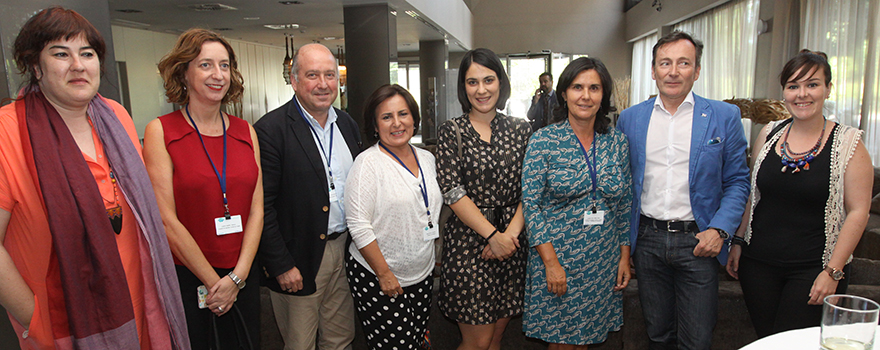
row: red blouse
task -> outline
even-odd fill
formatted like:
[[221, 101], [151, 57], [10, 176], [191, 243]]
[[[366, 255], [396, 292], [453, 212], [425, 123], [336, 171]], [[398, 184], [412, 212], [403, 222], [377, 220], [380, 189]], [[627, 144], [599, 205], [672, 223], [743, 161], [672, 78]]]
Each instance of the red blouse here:
[[[223, 198], [219, 180], [205, 152], [207, 150], [218, 172], [222, 175], [223, 169], [223, 136], [203, 136], [204, 148], [198, 134], [189, 124], [181, 110], [159, 117], [163, 126], [165, 146], [171, 158], [174, 169], [173, 174], [173, 191], [178, 219], [187, 229], [210, 264], [216, 268], [234, 268], [238, 260], [244, 233], [242, 232], [217, 236], [215, 228], [214, 220], [224, 215]], [[231, 215], [241, 215], [243, 229], [246, 226], [258, 175], [251, 136], [247, 122], [230, 115], [227, 131], [227, 164], [226, 168], [227, 198]], [[175, 264], [182, 264], [175, 256]]]

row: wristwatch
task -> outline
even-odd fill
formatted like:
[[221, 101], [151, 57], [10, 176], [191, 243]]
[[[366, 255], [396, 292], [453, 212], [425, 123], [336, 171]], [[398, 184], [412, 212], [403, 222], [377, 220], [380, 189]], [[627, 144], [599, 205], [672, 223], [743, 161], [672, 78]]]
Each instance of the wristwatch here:
[[828, 266], [823, 270], [825, 271], [836, 281], [841, 281], [844, 277], [844, 272], [833, 267]]
[[725, 230], [718, 228], [714, 227], [710, 227], [711, 229], [715, 229], [719, 234], [720, 238], [725, 241], [727, 241], [730, 237], [730, 236]]
[[226, 275], [235, 283], [239, 290], [243, 289], [246, 285], [246, 281], [241, 280], [235, 273], [231, 271]]

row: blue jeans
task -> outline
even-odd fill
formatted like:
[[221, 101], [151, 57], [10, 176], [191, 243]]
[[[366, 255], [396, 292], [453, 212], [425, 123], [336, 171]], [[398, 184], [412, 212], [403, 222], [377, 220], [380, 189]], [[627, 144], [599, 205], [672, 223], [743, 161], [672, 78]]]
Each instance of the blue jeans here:
[[712, 334], [717, 319], [718, 297], [718, 277], [719, 265], [715, 257], [694, 257], [693, 250], [698, 242], [693, 232], [669, 232], [640, 224], [637, 245], [634, 256], [640, 301], [649, 338], [649, 349], [673, 349], [706, 350], [710, 349]]

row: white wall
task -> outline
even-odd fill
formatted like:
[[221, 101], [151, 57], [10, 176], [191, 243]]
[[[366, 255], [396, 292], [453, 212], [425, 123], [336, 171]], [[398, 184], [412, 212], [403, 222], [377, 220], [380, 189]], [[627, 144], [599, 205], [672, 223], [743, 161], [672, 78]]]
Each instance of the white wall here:
[[[144, 128], [152, 119], [173, 111], [173, 106], [165, 100], [163, 84], [157, 68], [158, 63], [173, 47], [178, 35], [169, 34], [116, 26], [112, 26], [116, 60], [126, 62], [128, 75], [128, 86], [131, 103], [131, 113], [140, 137], [143, 137]], [[240, 71], [244, 80], [245, 89], [241, 104], [241, 111], [238, 116], [252, 123], [266, 113], [289, 101], [293, 95], [293, 89], [284, 83], [282, 76], [282, 61], [285, 55], [283, 48], [228, 39], [237, 56]]]
[[626, 27], [623, 1], [599, 0], [584, 1], [579, 0], [517, 1], [514, 6], [506, 0], [482, 0], [472, 2], [474, 47], [486, 47], [499, 54], [532, 52], [536, 53], [546, 49], [556, 52], [579, 54], [585, 54], [602, 59], [613, 77], [622, 77], [629, 74], [631, 67], [631, 44], [626, 43], [625, 36]]

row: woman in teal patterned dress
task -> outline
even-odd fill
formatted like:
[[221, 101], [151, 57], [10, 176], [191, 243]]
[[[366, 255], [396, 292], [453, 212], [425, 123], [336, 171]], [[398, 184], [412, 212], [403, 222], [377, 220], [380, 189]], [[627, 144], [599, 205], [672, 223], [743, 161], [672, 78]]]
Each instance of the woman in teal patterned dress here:
[[624, 135], [610, 126], [609, 117], [612, 80], [603, 63], [597, 59], [584, 57], [573, 61], [561, 74], [557, 88], [559, 106], [554, 113], [555, 123], [539, 130], [531, 137], [523, 166], [523, 204], [527, 222], [529, 247], [528, 276], [523, 327], [527, 336], [541, 339], [550, 343], [549, 349], [586, 349], [587, 345], [604, 342], [609, 331], [619, 330], [622, 325], [622, 291], [630, 280], [630, 248], [629, 233], [632, 198], [628, 146]]

